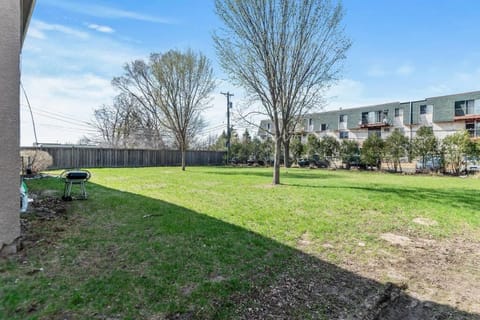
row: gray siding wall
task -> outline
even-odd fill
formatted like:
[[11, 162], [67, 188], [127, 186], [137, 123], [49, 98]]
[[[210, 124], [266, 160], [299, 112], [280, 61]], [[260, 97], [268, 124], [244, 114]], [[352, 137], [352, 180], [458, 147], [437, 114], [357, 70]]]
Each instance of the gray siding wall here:
[[410, 103], [408, 102], [403, 102], [405, 103], [400, 103], [399, 106], [400, 109], [403, 110], [403, 124], [405, 125], [409, 125], [410, 123]]
[[0, 28], [1, 32], [0, 39], [0, 136], [2, 148], [0, 155], [0, 172], [1, 176], [0, 191], [0, 249], [5, 245], [9, 245], [20, 236], [19, 213], [19, 174], [20, 170], [19, 153], [19, 83], [20, 79], [19, 64], [19, 57], [21, 45], [21, 27], [20, 0], [0, 0]]
[[323, 113], [317, 114], [314, 117], [316, 125], [315, 128], [316, 132], [321, 130], [321, 124], [326, 124], [327, 126], [327, 131], [336, 130], [338, 130], [338, 121], [339, 113], [337, 112], [327, 112]]
[[455, 101], [464, 100], [471, 100], [480, 99], [480, 92], [474, 92], [470, 93], [461, 94], [430, 98], [427, 99], [427, 104], [433, 104], [433, 122], [448, 122], [454, 120], [454, 111]]

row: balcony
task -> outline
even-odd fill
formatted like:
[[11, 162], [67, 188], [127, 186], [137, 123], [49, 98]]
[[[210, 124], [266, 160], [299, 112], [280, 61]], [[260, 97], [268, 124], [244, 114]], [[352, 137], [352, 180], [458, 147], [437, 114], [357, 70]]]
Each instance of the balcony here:
[[476, 120], [480, 120], [480, 114], [465, 114], [461, 115], [456, 113], [455, 112], [454, 121], [472, 120], [472, 121]]
[[359, 123], [359, 128], [375, 128], [388, 127], [392, 125], [392, 123], [391, 119], [387, 118], [382, 119], [381, 121], [369, 122], [368, 119], [363, 118]]

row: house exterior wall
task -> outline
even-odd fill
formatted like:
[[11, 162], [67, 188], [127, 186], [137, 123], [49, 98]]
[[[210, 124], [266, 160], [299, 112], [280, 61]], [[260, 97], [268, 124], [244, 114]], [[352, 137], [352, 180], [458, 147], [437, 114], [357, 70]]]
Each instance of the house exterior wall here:
[[[381, 138], [387, 138], [395, 129], [399, 129], [408, 139], [413, 139], [421, 126], [431, 126], [436, 137], [440, 139], [466, 128], [466, 122], [475, 122], [476, 128], [474, 136], [480, 139], [480, 91], [434, 97], [408, 102], [394, 102], [363, 107], [308, 114], [304, 116], [303, 126], [297, 132], [303, 136], [305, 142], [307, 134], [315, 134], [320, 138], [324, 136], [333, 136], [340, 140], [340, 132], [348, 132], [348, 139], [359, 141], [360, 145], [368, 138], [369, 126], [381, 131]], [[455, 101], [474, 100], [474, 114], [469, 114], [469, 119], [455, 117]], [[369, 114], [368, 125], [362, 124], [362, 113], [371, 113], [372, 111], [375, 119], [372, 123]], [[377, 111], [386, 115], [382, 121], [377, 121]], [[260, 127], [265, 128], [268, 124], [269, 120], [263, 120]], [[339, 122], [341, 114], [346, 118], [344, 123]], [[308, 125], [311, 118], [312, 126]], [[321, 130], [324, 123], [325, 130]], [[260, 135], [263, 139], [266, 135]], [[399, 111], [396, 117], [396, 110]]]
[[19, 211], [19, 128], [19, 85], [20, 81], [19, 58], [21, 47], [21, 2], [17, 0], [0, 0], [0, 29], [2, 33], [0, 37], [0, 136], [2, 148], [0, 155], [0, 172], [1, 176], [0, 191], [0, 250], [15, 250], [14, 242], [20, 236]]

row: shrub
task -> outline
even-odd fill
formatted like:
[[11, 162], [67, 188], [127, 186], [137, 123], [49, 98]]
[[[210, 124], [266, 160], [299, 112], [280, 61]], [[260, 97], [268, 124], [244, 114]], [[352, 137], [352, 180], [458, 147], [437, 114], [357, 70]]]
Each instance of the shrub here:
[[23, 160], [23, 165], [27, 170], [31, 170], [31, 173], [35, 174], [45, 170], [53, 164], [53, 158], [48, 152], [39, 150], [23, 150], [20, 154]]

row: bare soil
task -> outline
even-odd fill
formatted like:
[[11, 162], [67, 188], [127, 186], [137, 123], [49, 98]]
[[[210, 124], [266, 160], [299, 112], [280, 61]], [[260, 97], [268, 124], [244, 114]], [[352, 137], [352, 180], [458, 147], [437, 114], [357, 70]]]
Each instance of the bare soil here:
[[428, 300], [450, 305], [463, 310], [480, 314], [480, 243], [473, 240], [458, 237], [451, 239], [437, 241], [429, 239], [413, 238], [407, 246], [399, 246], [397, 255], [375, 261], [375, 274], [386, 271], [387, 276], [393, 270], [394, 275], [403, 283], [408, 284], [408, 292], [419, 299]]
[[425, 304], [440, 304], [451, 307], [453, 314], [450, 318], [454, 319], [463, 318], [455, 313], [464, 311], [471, 314], [465, 319], [480, 319], [480, 243], [465, 236], [442, 240], [425, 239], [393, 234], [383, 234], [379, 237], [395, 250], [381, 251], [377, 258], [366, 263], [350, 263], [344, 266], [354, 272], [369, 278], [384, 282], [390, 281], [400, 287], [405, 288], [405, 293]]
[[29, 207], [27, 212], [21, 215], [20, 221], [21, 225], [21, 236], [20, 249], [27, 249], [43, 242], [51, 243], [56, 238], [51, 234], [59, 234], [64, 231], [64, 227], [59, 224], [52, 224], [51, 233], [47, 236], [42, 232], [42, 228], [51, 221], [54, 221], [58, 219], [67, 219], [69, 218], [67, 214], [68, 204], [63, 201], [53, 192], [46, 190], [39, 194], [32, 193], [28, 194], [33, 198], [33, 202], [29, 204]]
[[[301, 253], [290, 261], [291, 265], [287, 271], [278, 275], [275, 282], [267, 286], [254, 285], [254, 289], [248, 297], [239, 296], [234, 299], [238, 307], [237, 313], [244, 319], [380, 319], [392, 320], [403, 319], [480, 319], [480, 243], [463, 237], [445, 240], [424, 239], [389, 233], [379, 236], [393, 250], [383, 250], [375, 255], [378, 258], [360, 262], [359, 256], [350, 255], [340, 267]], [[311, 244], [309, 237], [305, 233], [297, 243], [298, 248], [303, 250]], [[338, 250], [332, 244], [322, 246], [328, 250]], [[359, 247], [367, 252], [369, 248], [363, 242]]]

